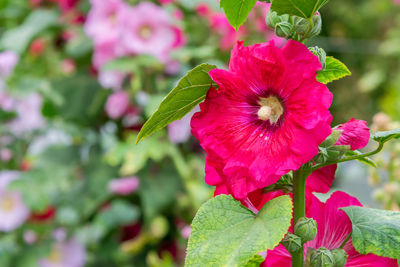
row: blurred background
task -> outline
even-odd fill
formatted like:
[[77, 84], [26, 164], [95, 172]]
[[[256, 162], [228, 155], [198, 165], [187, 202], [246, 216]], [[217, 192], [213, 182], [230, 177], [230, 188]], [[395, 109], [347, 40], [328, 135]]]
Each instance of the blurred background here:
[[[142, 125], [169, 91], [188, 70], [201, 63], [210, 63], [226, 68], [230, 50], [237, 40], [245, 40], [245, 45], [272, 40], [281, 47], [285, 42], [265, 26], [265, 19], [269, 6], [259, 2], [245, 23], [237, 32], [229, 25], [216, 0], [161, 0], [157, 1], [111, 0], [0, 0], [0, 266], [8, 267], [157, 266], [182, 266], [191, 221], [200, 205], [212, 196], [213, 189], [204, 183], [204, 152], [190, 133], [190, 114], [136, 145], [136, 137]], [[309, 41], [307, 45], [323, 47], [328, 54], [343, 61], [352, 72], [352, 76], [332, 83], [328, 86], [335, 95], [332, 110], [335, 126], [352, 118], [365, 119], [373, 130], [387, 130], [400, 126], [400, 0], [332, 0], [322, 9], [323, 29], [321, 35]], [[378, 168], [373, 170], [355, 162], [341, 165], [334, 187], [356, 195], [368, 206], [399, 210], [400, 200], [400, 143], [391, 142], [376, 160]]]

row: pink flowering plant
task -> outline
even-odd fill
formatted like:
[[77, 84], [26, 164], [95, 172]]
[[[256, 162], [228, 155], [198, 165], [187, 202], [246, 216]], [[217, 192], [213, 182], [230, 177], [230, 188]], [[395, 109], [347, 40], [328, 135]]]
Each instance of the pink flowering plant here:
[[[199, 104], [200, 110], [193, 115], [191, 121], [191, 131], [206, 152], [205, 183], [215, 187], [214, 198], [202, 205], [194, 218], [188, 244], [185, 266], [272, 266], [315, 267], [330, 266], [334, 267], [353, 266], [397, 266], [400, 255], [400, 213], [363, 207], [356, 198], [339, 191], [326, 195], [324, 201], [321, 194], [330, 191], [338, 163], [357, 160], [375, 168], [375, 164], [369, 157], [380, 152], [387, 141], [400, 138], [400, 129], [371, 132], [365, 121], [353, 119], [333, 127], [330, 109], [334, 97], [326, 84], [351, 74], [346, 66], [334, 57], [328, 56], [322, 48], [306, 46], [308, 40], [321, 32], [322, 16], [319, 10], [329, 1], [319, 0], [273, 0], [265, 22], [280, 37], [286, 38], [287, 42], [282, 46], [274, 40], [246, 47], [241, 40], [232, 48], [228, 70], [209, 64], [202, 64], [187, 73], [161, 103], [156, 111], [143, 126], [137, 138], [138, 142], [154, 132], [183, 117]], [[256, 1], [236, 1], [220, 0], [228, 22], [238, 31], [227, 31], [224, 37], [241, 35], [240, 27], [255, 7]], [[213, 18], [214, 27], [219, 27], [224, 18]], [[204, 16], [213, 16], [204, 8], [197, 11]], [[368, 149], [359, 151], [370, 144]]]

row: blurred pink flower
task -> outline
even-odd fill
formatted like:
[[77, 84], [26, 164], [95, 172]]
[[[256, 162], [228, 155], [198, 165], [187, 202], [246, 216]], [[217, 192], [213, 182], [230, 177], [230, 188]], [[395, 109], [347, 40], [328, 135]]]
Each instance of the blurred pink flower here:
[[23, 99], [17, 99], [13, 108], [17, 112], [17, 117], [6, 125], [15, 135], [20, 135], [23, 133], [28, 132], [39, 129], [45, 125], [45, 122], [41, 112], [42, 104], [42, 97], [36, 93], [32, 93]]
[[190, 235], [191, 231], [191, 226], [189, 225], [184, 226], [181, 230], [181, 234], [183, 238], [188, 239]]
[[18, 62], [19, 58], [18, 54], [12, 51], [5, 51], [0, 53], [0, 79], [4, 79], [11, 75], [15, 67]]
[[2, 148], [4, 149], [1, 149], [0, 153], [0, 157], [1, 161], [6, 162], [7, 162], [11, 159], [13, 154], [11, 150], [6, 148]]
[[123, 116], [127, 110], [129, 106], [130, 102], [130, 99], [128, 93], [122, 91], [118, 91], [110, 95], [107, 100], [105, 107], [106, 112], [109, 117], [113, 119], [117, 119]]
[[172, 19], [164, 9], [150, 2], [142, 2], [132, 8], [128, 8], [124, 10], [126, 13], [126, 20], [124, 23], [129, 30], [123, 35], [122, 42], [128, 51], [135, 54], [147, 54], [152, 55], [164, 62], [167, 60], [170, 51], [183, 45], [184, 43], [183, 31], [172, 23]]
[[72, 74], [76, 69], [76, 65], [74, 60], [70, 59], [63, 59], [60, 66], [62, 72], [65, 74]]
[[35, 232], [31, 230], [26, 230], [25, 232], [24, 230], [23, 237], [24, 241], [28, 244], [32, 244], [36, 242], [37, 240], [37, 236]]
[[92, 6], [88, 14], [84, 27], [86, 34], [94, 40], [95, 44], [112, 39], [118, 39], [122, 34], [124, 27], [123, 21], [125, 13], [122, 11], [130, 7], [123, 1], [121, 0], [90, 0]]
[[129, 177], [121, 178], [111, 180], [108, 185], [108, 190], [112, 193], [120, 195], [127, 195], [137, 190], [139, 186], [140, 183], [138, 178], [134, 176]]
[[2, 171], [0, 174], [0, 231], [9, 232], [19, 227], [26, 221], [29, 216], [29, 210], [23, 201], [21, 195], [17, 192], [9, 191], [8, 186], [11, 181], [18, 179], [19, 172], [15, 171]]
[[211, 28], [211, 30], [221, 36], [220, 46], [221, 50], [225, 51], [231, 49], [236, 42], [245, 34], [245, 30], [244, 26], [242, 26], [236, 31], [229, 23], [226, 17], [223, 13], [215, 13], [210, 16], [209, 20]]
[[187, 141], [190, 138], [191, 134], [190, 122], [192, 117], [194, 113], [200, 111], [199, 105], [192, 110], [192, 111], [185, 115], [182, 119], [175, 121], [168, 125], [168, 132], [169, 140], [173, 143], [183, 143]]
[[67, 233], [65, 229], [61, 228], [58, 228], [53, 231], [53, 237], [56, 241], [61, 242], [65, 241], [66, 237], [67, 237]]
[[101, 71], [98, 76], [98, 78], [100, 85], [104, 88], [110, 88], [116, 91], [120, 90], [122, 88], [122, 84], [125, 78], [125, 74], [115, 71]]
[[175, 1], [173, 0], [160, 0], [158, 1], [162, 4], [167, 4], [172, 3]]
[[58, 242], [54, 244], [51, 253], [45, 258], [39, 259], [38, 263], [40, 267], [84, 267], [86, 260], [86, 252], [84, 247], [74, 239], [69, 240], [71, 241], [65, 242]]
[[400, 5], [400, 0], [393, 0], [393, 3], [396, 5]]

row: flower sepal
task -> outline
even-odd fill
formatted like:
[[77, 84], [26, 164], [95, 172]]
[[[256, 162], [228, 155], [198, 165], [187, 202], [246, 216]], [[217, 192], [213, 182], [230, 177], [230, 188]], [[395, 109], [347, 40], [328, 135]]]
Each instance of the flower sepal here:
[[310, 257], [310, 267], [335, 267], [335, 259], [331, 251], [323, 247], [320, 248], [311, 252]]

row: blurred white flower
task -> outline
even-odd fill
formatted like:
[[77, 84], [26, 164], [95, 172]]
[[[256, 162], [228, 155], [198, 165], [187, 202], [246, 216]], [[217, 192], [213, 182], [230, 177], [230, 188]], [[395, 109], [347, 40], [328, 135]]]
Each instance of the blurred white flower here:
[[139, 182], [140, 183], [138, 178], [134, 176], [130, 177], [128, 177], [115, 179], [111, 180], [108, 185], [108, 190], [112, 193], [120, 195], [127, 195], [137, 190], [139, 186]]
[[191, 134], [190, 122], [193, 115], [200, 110], [199, 106], [196, 106], [192, 111], [185, 115], [182, 119], [175, 121], [168, 125], [168, 132], [169, 140], [173, 143], [183, 143], [185, 142], [190, 138]]
[[72, 239], [67, 242], [58, 242], [54, 244], [52, 249], [49, 255], [45, 258], [40, 259], [38, 263], [40, 267], [83, 267], [86, 261], [86, 252], [84, 246], [76, 241], [75, 239]]

